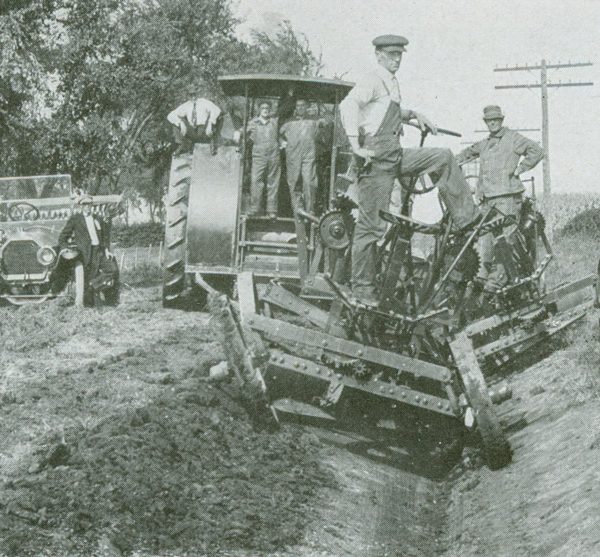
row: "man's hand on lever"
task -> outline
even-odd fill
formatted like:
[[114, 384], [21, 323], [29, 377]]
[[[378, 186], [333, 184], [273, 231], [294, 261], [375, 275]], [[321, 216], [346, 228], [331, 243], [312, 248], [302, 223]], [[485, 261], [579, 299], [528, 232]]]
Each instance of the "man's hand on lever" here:
[[437, 135], [437, 126], [432, 123], [429, 119], [422, 114], [418, 112], [412, 111], [412, 115], [411, 119], [415, 119], [418, 125], [422, 132], [429, 130], [433, 135]]

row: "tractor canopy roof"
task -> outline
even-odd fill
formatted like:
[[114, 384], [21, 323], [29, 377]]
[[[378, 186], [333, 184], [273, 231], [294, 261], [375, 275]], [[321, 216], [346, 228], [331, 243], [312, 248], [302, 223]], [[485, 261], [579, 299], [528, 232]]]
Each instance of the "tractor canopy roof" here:
[[292, 90], [295, 97], [313, 101], [331, 104], [339, 103], [349, 92], [354, 87], [353, 83], [340, 80], [317, 77], [302, 77], [284, 74], [245, 74], [221, 76], [218, 79], [226, 96], [246, 96], [253, 98], [285, 97]]

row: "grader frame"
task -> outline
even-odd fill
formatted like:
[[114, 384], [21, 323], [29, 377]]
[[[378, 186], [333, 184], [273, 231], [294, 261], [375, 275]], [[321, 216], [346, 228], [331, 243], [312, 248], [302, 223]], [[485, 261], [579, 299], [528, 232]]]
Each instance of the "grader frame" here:
[[[230, 369], [252, 403], [253, 413], [274, 426], [281, 414], [339, 429], [359, 431], [371, 440], [396, 445], [401, 438], [410, 438], [426, 452], [458, 455], [465, 438], [479, 440], [489, 468], [499, 468], [511, 462], [511, 450], [491, 401], [500, 402], [507, 389], [489, 389], [483, 370], [512, 363], [517, 356], [582, 318], [596, 297], [597, 276], [589, 276], [546, 292], [541, 278], [552, 256], [540, 215], [533, 210], [522, 216], [517, 242], [509, 242], [503, 232], [507, 217], [498, 213], [486, 214], [469, 230], [456, 231], [449, 220], [436, 227], [411, 219], [408, 201], [419, 185], [411, 183], [401, 214], [381, 214], [391, 225], [379, 252], [379, 303], [370, 305], [354, 298], [345, 286], [352, 235], [351, 203], [341, 176], [348, 174], [343, 142], [338, 139], [338, 105], [353, 84], [334, 80], [258, 75], [220, 78], [226, 95], [244, 97], [244, 129], [258, 98], [282, 99], [292, 88], [300, 97], [330, 106], [335, 132], [325, 179], [326, 206], [319, 214], [281, 212], [275, 220], [247, 215], [248, 158], [245, 144], [221, 146], [216, 157], [209, 154], [208, 146], [196, 145], [192, 155], [174, 157], [167, 206], [164, 305], [180, 308], [187, 283], [200, 300], [208, 292], [213, 295], [212, 310], [220, 326]], [[496, 236], [497, 256], [507, 269], [508, 283], [483, 304], [475, 279], [478, 262], [473, 245], [486, 232]], [[428, 239], [428, 255], [417, 255], [418, 235]]]

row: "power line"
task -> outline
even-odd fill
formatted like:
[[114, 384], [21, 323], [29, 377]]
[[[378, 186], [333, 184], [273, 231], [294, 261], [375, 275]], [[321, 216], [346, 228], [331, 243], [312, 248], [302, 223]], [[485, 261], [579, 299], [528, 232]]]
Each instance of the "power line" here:
[[[541, 88], [544, 86], [540, 83], [534, 83], [532, 84], [522, 84], [502, 85], [498, 85], [494, 87], [497, 89], [504, 89], [525, 88], [529, 89], [534, 88]], [[560, 82], [556, 83], [546, 83], [546, 87], [558, 87], [581, 86], [591, 86], [595, 83], [591, 82], [573, 82], [569, 81], [564, 83]]]
[[[522, 132], [538, 132], [542, 130], [539, 128], [515, 128], [511, 127], [509, 128], [513, 131]], [[475, 133], [490, 133], [488, 129], [480, 129], [478, 130], [474, 130]]]
[[566, 63], [549, 64], [542, 61], [542, 65], [530, 65], [526, 64], [521, 66], [516, 65], [516, 66], [509, 67], [508, 65], [505, 67], [496, 67], [493, 72], [519, 71], [523, 71], [540, 70], [544, 68], [549, 69], [555, 69], [577, 67], [586, 67], [594, 65], [592, 62], [580, 62], [572, 63], [569, 61]]
[[[543, 196], [544, 212], [548, 221], [551, 222], [552, 205], [551, 194], [550, 166], [549, 149], [549, 119], [548, 96], [548, 88], [555, 87], [567, 87], [592, 86], [593, 82], [564, 82], [553, 83], [549, 82], [547, 77], [548, 69], [557, 69], [581, 67], [588, 67], [594, 65], [590, 62], [573, 62], [549, 64], [544, 58], [540, 64], [528, 65], [530, 64], [501, 67], [496, 67], [493, 72], [525, 71], [540, 70], [540, 82], [531, 84], [514, 84], [496, 85], [495, 89], [519, 89], [526, 88], [528, 89], [537, 88], [541, 89], [542, 120], [542, 147], [544, 152], [543, 167]], [[552, 231], [550, 226], [548, 232], [551, 240]]]

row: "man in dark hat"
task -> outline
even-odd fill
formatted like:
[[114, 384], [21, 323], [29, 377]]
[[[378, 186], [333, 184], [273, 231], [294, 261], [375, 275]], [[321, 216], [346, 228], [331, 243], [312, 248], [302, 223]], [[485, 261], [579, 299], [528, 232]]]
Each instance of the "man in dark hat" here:
[[[488, 105], [483, 110], [483, 119], [490, 132], [488, 137], [463, 150], [456, 158], [460, 165], [476, 159], [480, 159], [480, 168], [476, 196], [481, 205], [484, 214], [493, 206], [504, 215], [514, 217], [515, 223], [504, 228], [503, 234], [510, 241], [516, 229], [516, 223], [520, 215], [523, 197], [524, 187], [519, 177], [523, 173], [535, 167], [543, 159], [543, 150], [537, 143], [512, 130], [503, 126], [504, 116], [500, 107], [496, 105]], [[504, 286], [507, 279], [502, 265], [493, 263], [493, 235], [489, 233], [480, 239], [480, 248], [482, 264], [480, 270], [480, 278], [485, 281], [485, 288], [493, 291]]]
[[399, 68], [408, 40], [399, 35], [383, 35], [373, 40], [378, 64], [375, 69], [362, 77], [341, 104], [340, 108], [343, 125], [354, 152], [364, 163], [358, 182], [358, 194], [359, 214], [354, 233], [352, 252], [352, 284], [356, 297], [368, 301], [375, 301], [374, 281], [375, 273], [376, 243], [385, 234], [386, 224], [379, 216], [380, 210], [388, 210], [395, 179], [428, 174], [438, 187], [439, 193], [456, 227], [461, 228], [471, 223], [478, 214], [468, 186], [450, 150], [437, 148], [401, 148], [400, 140], [403, 122], [416, 121], [422, 130], [428, 128], [435, 134], [437, 130], [429, 120], [419, 113], [409, 109], [402, 109], [399, 85], [395, 75]]
[[61, 248], [66, 248], [70, 243], [74, 243], [81, 254], [84, 267], [85, 290], [84, 299], [84, 305], [93, 305], [93, 293], [88, 285], [99, 273], [103, 260], [107, 256], [110, 243], [110, 234], [109, 225], [101, 218], [93, 213], [93, 198], [88, 195], [82, 195], [77, 202], [82, 212], [72, 214], [60, 234], [58, 243]]

